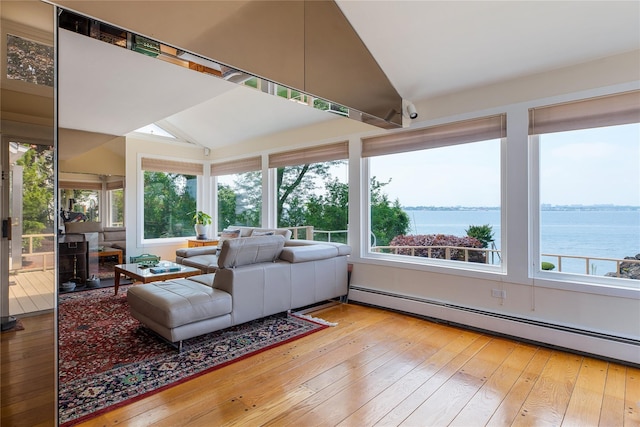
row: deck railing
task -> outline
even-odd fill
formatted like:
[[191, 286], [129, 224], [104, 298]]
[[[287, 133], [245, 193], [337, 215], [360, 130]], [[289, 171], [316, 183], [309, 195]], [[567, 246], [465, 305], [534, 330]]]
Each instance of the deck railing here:
[[[42, 263], [35, 263], [35, 267], [27, 267], [23, 266], [19, 271], [29, 271], [53, 269], [55, 266], [55, 262], [53, 259], [54, 253], [53, 251], [34, 251], [34, 239], [41, 238], [53, 238], [55, 234], [50, 233], [46, 234], [28, 234], [22, 235], [22, 239], [27, 241], [26, 249], [24, 247], [21, 255], [24, 257], [26, 256], [33, 257], [42, 257]], [[49, 256], [53, 261], [52, 261], [50, 265], [46, 262]]]
[[[500, 251], [496, 249], [482, 248], [472, 248], [466, 247], [446, 246], [376, 246], [371, 248], [372, 252], [376, 252], [380, 253], [383, 251], [390, 251], [384, 253], [392, 253], [398, 255], [401, 250], [410, 250], [411, 252], [409, 256], [416, 256], [416, 250], [420, 250], [422, 251], [427, 250], [427, 258], [433, 258], [432, 255], [434, 250], [439, 250], [444, 249], [445, 253], [444, 259], [448, 260], [452, 260], [451, 255], [453, 251], [459, 251], [463, 252], [463, 260], [459, 260], [462, 261], [469, 262], [469, 252], [482, 252], [484, 255], [485, 263], [490, 264], [490, 255], [500, 256]], [[453, 258], [453, 260], [458, 260], [457, 258]]]
[[541, 257], [555, 258], [557, 263], [557, 271], [562, 273], [563, 259], [571, 259], [584, 260], [584, 274], [589, 275], [596, 275], [596, 265], [592, 262], [597, 261], [601, 261], [615, 263], [615, 267], [616, 277], [620, 277], [621, 265], [623, 263], [636, 263], [640, 264], [640, 260], [632, 259], [623, 259], [599, 257], [579, 256], [555, 254], [541, 254]]
[[[501, 256], [501, 251], [497, 249], [448, 246], [373, 246], [370, 251], [380, 253], [390, 253], [398, 255], [401, 250], [410, 250], [410, 256], [416, 256], [416, 250], [427, 251], [427, 258], [432, 258], [433, 251], [445, 249], [445, 259], [451, 260], [452, 251], [461, 251], [464, 255], [461, 261], [469, 262], [469, 251], [484, 253], [485, 264], [493, 264], [494, 259]], [[621, 263], [636, 263], [640, 264], [640, 260], [585, 256], [554, 254], [541, 254], [541, 258], [552, 258], [556, 260], [558, 273], [563, 271], [563, 260], [570, 259], [584, 260], [584, 275], [596, 275], [594, 261], [608, 262], [615, 263], [615, 272], [620, 278]], [[22, 256], [42, 256], [42, 263], [33, 268], [23, 267], [21, 271], [53, 269], [55, 263], [47, 264], [47, 256], [53, 257], [54, 251], [34, 252], [34, 238], [52, 238], [55, 234], [30, 234], [21, 236], [23, 240], [27, 240], [26, 251], [23, 251]], [[315, 230], [313, 226], [286, 227], [292, 231], [292, 238], [314, 240], [316, 235], [323, 234], [327, 236], [327, 241], [331, 243], [333, 235], [340, 234], [347, 234], [347, 230]]]
[[[469, 252], [472, 251], [476, 252], [480, 251], [485, 253], [485, 263], [489, 264], [490, 255], [493, 260], [495, 255], [500, 259], [501, 255], [501, 251], [497, 249], [460, 247], [450, 246], [373, 246], [370, 251], [380, 253], [392, 253], [398, 255], [401, 250], [409, 250], [412, 252], [408, 256], [421, 256], [416, 254], [416, 250], [427, 251], [427, 258], [433, 258], [432, 255], [433, 250], [442, 249], [446, 250], [444, 259], [451, 260], [451, 254], [453, 250], [464, 252], [464, 259], [459, 261], [469, 262]], [[557, 272], [563, 272], [563, 259], [571, 259], [584, 260], [584, 274], [589, 275], [596, 275], [596, 267], [593, 262], [598, 261], [615, 263], [615, 267], [616, 277], [620, 277], [621, 263], [636, 263], [640, 264], [640, 260], [632, 259], [607, 258], [603, 257], [583, 256], [552, 254], [541, 254], [541, 258], [555, 258], [557, 265]]]

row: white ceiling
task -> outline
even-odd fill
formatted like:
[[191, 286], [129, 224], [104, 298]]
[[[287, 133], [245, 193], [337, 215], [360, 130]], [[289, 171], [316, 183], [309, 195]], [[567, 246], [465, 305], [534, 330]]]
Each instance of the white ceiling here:
[[[432, 97], [593, 60], [640, 48], [640, 2], [634, 1], [494, 1], [368, 1], [336, 0], [338, 5], [402, 97], [417, 102]], [[264, 135], [330, 120], [349, 120], [198, 73], [65, 31], [61, 31], [59, 72], [60, 124], [65, 127], [117, 135], [122, 135], [152, 122], [163, 120], [193, 143], [212, 148], [234, 144]]]
[[367, 1], [335, 0], [345, 15], [402, 97], [415, 102], [435, 96], [585, 62], [640, 48], [640, 2], [636, 1]]

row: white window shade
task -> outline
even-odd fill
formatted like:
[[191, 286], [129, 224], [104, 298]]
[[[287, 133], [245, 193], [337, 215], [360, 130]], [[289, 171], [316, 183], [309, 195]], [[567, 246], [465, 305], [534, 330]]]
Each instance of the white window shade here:
[[124, 187], [124, 181], [118, 180], [120, 181], [111, 181], [106, 183], [106, 189], [108, 190], [112, 190], [123, 189]]
[[176, 173], [188, 175], [195, 175], [202, 176], [204, 170], [203, 165], [200, 163], [185, 162], [161, 159], [147, 158], [142, 158], [141, 164], [141, 168], [146, 171], [170, 173]]
[[262, 161], [261, 157], [250, 157], [252, 158], [241, 159], [233, 161], [212, 164], [210, 171], [211, 176], [219, 176], [235, 174], [261, 170], [262, 166]]
[[271, 154], [269, 157], [269, 168], [276, 168], [306, 164], [323, 162], [348, 159], [348, 141], [343, 142], [284, 152]]
[[553, 105], [529, 109], [529, 135], [533, 135], [600, 127], [620, 125], [640, 122], [640, 91], [632, 91], [618, 94], [582, 100], [574, 102]]
[[79, 190], [102, 190], [102, 182], [91, 182], [69, 181], [59, 181], [57, 186], [61, 189], [74, 190], [72, 189]]
[[362, 139], [362, 157], [368, 157], [400, 153], [447, 146], [506, 137], [506, 114], [492, 116], [450, 123], [409, 131], [403, 131]]

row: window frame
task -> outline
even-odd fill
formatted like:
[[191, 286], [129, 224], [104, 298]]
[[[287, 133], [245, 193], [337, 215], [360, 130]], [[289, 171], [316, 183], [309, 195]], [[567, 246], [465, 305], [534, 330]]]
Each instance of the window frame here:
[[[563, 283], [567, 283], [569, 289], [575, 289], [571, 284], [578, 282], [592, 286], [617, 288], [624, 289], [633, 289], [638, 290], [640, 283], [635, 287], [631, 286], [634, 282], [628, 282], [629, 279], [596, 275], [554, 271], [546, 271], [541, 268], [542, 261], [541, 246], [542, 239], [541, 232], [542, 227], [541, 220], [542, 220], [540, 198], [541, 185], [540, 178], [540, 158], [541, 154], [540, 135], [529, 135], [530, 155], [530, 168], [531, 172], [530, 177], [530, 198], [531, 202], [530, 206], [531, 232], [530, 246], [531, 250], [530, 261], [530, 278], [535, 279], [543, 280], [557, 284]], [[630, 285], [625, 286], [626, 282]]]
[[[464, 141], [457, 143], [437, 143], [414, 150], [407, 150], [403, 148], [398, 152], [423, 151], [449, 146], [466, 144], [499, 139], [500, 189], [500, 200], [501, 252], [502, 262], [497, 265], [476, 263], [442, 259], [380, 253], [371, 251], [371, 176], [371, 168], [369, 157], [374, 157], [378, 155], [361, 156], [362, 186], [362, 202], [364, 207], [361, 228], [362, 259], [374, 261], [379, 264], [433, 272], [450, 273], [454, 269], [457, 275], [473, 277], [495, 277], [495, 275], [506, 276], [507, 270], [506, 244], [508, 231], [506, 225], [506, 162], [507, 154], [506, 113], [501, 113], [485, 116], [473, 117], [466, 120], [445, 122], [412, 130], [417, 134], [422, 132], [428, 136], [430, 128], [445, 127], [459, 123], [488, 120], [496, 116], [502, 116], [504, 128], [502, 135], [498, 138], [481, 139], [473, 141]], [[396, 153], [388, 153], [381, 155], [398, 154]], [[412, 139], [409, 134], [407, 139]]]
[[[11, 21], [2, 20], [2, 30], [0, 34], [1, 39], [0, 45], [3, 52], [7, 52], [7, 38], [9, 34], [41, 44], [52, 47], [54, 46], [54, 42], [51, 38], [51, 33], [34, 28], [25, 26]], [[8, 63], [6, 54], [5, 58], [0, 67], [0, 81], [3, 88], [40, 96], [53, 98], [54, 91], [54, 87], [26, 82], [18, 79], [9, 79], [7, 76]]]
[[[292, 167], [307, 164], [311, 164], [324, 163], [334, 161], [344, 161], [346, 169], [346, 184], [349, 185], [350, 169], [349, 157], [350, 153], [349, 140], [342, 139], [337, 141], [304, 147], [298, 149], [275, 152], [269, 154], [266, 157], [268, 172], [268, 184], [270, 188], [268, 197], [271, 197], [273, 205], [270, 208], [272, 213], [273, 223], [275, 227], [287, 227], [280, 225], [280, 219], [277, 212], [278, 199], [279, 195], [276, 183], [277, 177], [277, 170], [280, 168]], [[351, 238], [349, 227], [349, 211], [347, 211], [347, 221], [345, 242], [349, 243]], [[305, 239], [313, 238], [313, 236], [305, 236]], [[294, 236], [296, 236], [296, 231], [294, 228]], [[328, 240], [331, 236], [327, 234]], [[321, 230], [324, 231], [334, 231], [332, 230]], [[265, 201], [263, 197], [263, 205]]]
[[262, 164], [263, 160], [262, 156], [252, 156], [234, 160], [215, 162], [211, 163], [209, 168], [212, 199], [211, 198], [212, 210], [215, 214], [212, 217], [212, 225], [215, 235], [222, 231], [218, 219], [219, 202], [218, 183], [218, 176], [238, 175], [250, 172], [260, 172], [261, 176], [261, 198], [260, 221], [260, 226], [265, 223], [264, 212], [265, 197], [264, 186], [265, 178]]
[[[548, 288], [608, 295], [626, 298], [638, 298], [637, 294], [640, 289], [640, 282], [635, 286], [625, 286], [625, 283], [634, 284], [622, 278], [541, 270], [541, 250], [540, 165], [540, 134], [613, 126], [629, 123], [640, 123], [640, 89], [632, 88], [621, 91], [577, 98], [558, 103], [548, 103], [532, 106], [528, 110], [529, 195], [529, 213], [530, 217], [529, 228], [529, 276], [533, 281], [533, 285]], [[537, 110], [544, 111], [543, 125], [551, 132], [537, 132], [535, 124]], [[554, 121], [553, 116], [545, 113], [555, 110], [559, 119]], [[617, 116], [604, 107], [608, 106], [616, 112]], [[617, 96], [621, 100], [617, 103], [612, 103]], [[574, 106], [583, 106], [583, 110], [575, 109]], [[590, 120], [592, 125], [585, 126]], [[629, 118], [636, 118], [632, 122]]]
[[[144, 238], [144, 178], [145, 170], [142, 166], [144, 158], [154, 162], [185, 163], [201, 165], [203, 169], [203, 174], [196, 175], [196, 210], [207, 210], [203, 206], [203, 199], [205, 178], [206, 169], [203, 162], [186, 159], [179, 159], [140, 153], [138, 153], [137, 164], [137, 193], [142, 196], [136, 199], [137, 209], [136, 228], [141, 231], [136, 236], [138, 248], [144, 245], [174, 245], [177, 243], [182, 243], [190, 237], [195, 237], [195, 233], [191, 236], [179, 236], [166, 238]], [[158, 171], [165, 173], [178, 173], [189, 174], [185, 172], [174, 172]]]

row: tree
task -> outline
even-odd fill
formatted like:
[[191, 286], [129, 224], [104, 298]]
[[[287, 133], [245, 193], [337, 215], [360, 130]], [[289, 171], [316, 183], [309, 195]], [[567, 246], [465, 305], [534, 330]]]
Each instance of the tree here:
[[23, 219], [23, 234], [35, 234], [53, 230], [54, 209], [53, 186], [53, 153], [49, 150], [39, 148], [42, 146], [32, 145], [15, 164], [23, 167]]
[[371, 183], [371, 231], [374, 235], [378, 246], [388, 246], [390, 241], [397, 236], [406, 234], [409, 228], [409, 217], [402, 209], [398, 199], [391, 202], [388, 197], [381, 189], [392, 180], [382, 183], [372, 176]]
[[195, 192], [190, 191], [194, 185], [196, 177], [182, 174], [144, 171], [144, 238], [151, 238], [188, 236], [193, 234], [192, 221], [192, 216], [196, 208]]
[[487, 224], [480, 226], [475, 226], [471, 225], [465, 231], [468, 237], [472, 237], [478, 240], [482, 243], [482, 248], [487, 248], [489, 244], [494, 241], [494, 234], [492, 230], [492, 225]]
[[237, 224], [236, 219], [236, 197], [234, 192], [229, 185], [219, 184], [218, 187], [218, 225], [222, 231], [228, 227], [228, 226]]
[[[348, 184], [339, 182], [336, 178], [326, 184], [326, 195], [312, 195], [306, 205], [306, 211], [304, 214], [306, 224], [313, 225], [315, 229], [326, 231], [346, 230], [348, 223]], [[342, 233], [331, 236], [331, 241], [346, 243], [346, 234]], [[316, 240], [323, 240], [328, 239], [328, 235], [320, 234]]]
[[115, 224], [124, 224], [124, 193], [123, 189], [110, 190], [111, 196], [111, 204], [112, 216], [111, 221]]
[[277, 210], [278, 224], [281, 226], [295, 226], [304, 225], [304, 216], [302, 213], [305, 204], [313, 195], [318, 184], [326, 182], [331, 178], [330, 172], [330, 168], [336, 165], [343, 164], [345, 161], [332, 161], [330, 162], [325, 162], [283, 167], [277, 169], [277, 177], [276, 181], [278, 198], [277, 201]]
[[[281, 168], [277, 169], [278, 225], [284, 227], [311, 225], [316, 229], [325, 231], [346, 230], [348, 225], [349, 193], [348, 184], [339, 181], [331, 175], [330, 168], [343, 162], [337, 161]], [[398, 200], [391, 202], [382, 189], [389, 182], [381, 183], [374, 177], [371, 181], [371, 193], [372, 229], [378, 245], [386, 246], [396, 236], [406, 234], [409, 227], [409, 217], [402, 209]], [[222, 228], [241, 224], [237, 208], [238, 194], [229, 186], [219, 185], [218, 204], [219, 223]], [[253, 206], [261, 207], [261, 173], [246, 173], [239, 176], [235, 183], [236, 191], [242, 191], [244, 199], [250, 201]], [[241, 215], [250, 216], [257, 212], [253, 209], [243, 209]], [[332, 236], [332, 241], [346, 241], [346, 235]], [[324, 187], [324, 193], [318, 193], [317, 186]]]
[[233, 186], [221, 183], [218, 184], [218, 225], [221, 230], [233, 225], [254, 226], [261, 226], [262, 196], [262, 173], [258, 171], [241, 173], [235, 176]]
[[[305, 225], [305, 214], [307, 202], [317, 193], [316, 188], [324, 185], [332, 179], [330, 169], [337, 165], [344, 164], [344, 161], [332, 161], [318, 163], [290, 166], [278, 168], [276, 173], [277, 207], [278, 225], [282, 227]], [[235, 202], [234, 215], [225, 207], [225, 216], [219, 218], [221, 228], [224, 224], [231, 225], [259, 225], [262, 205], [262, 172], [248, 172], [239, 175], [234, 183], [235, 187], [234, 193]], [[243, 202], [241, 210], [238, 201]], [[219, 210], [221, 202], [219, 198]]]

